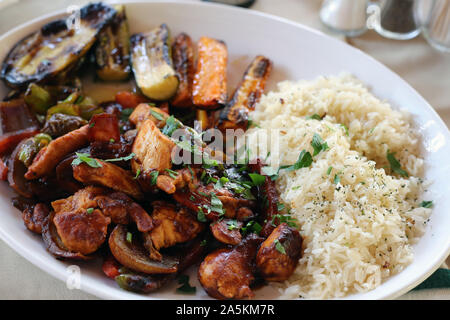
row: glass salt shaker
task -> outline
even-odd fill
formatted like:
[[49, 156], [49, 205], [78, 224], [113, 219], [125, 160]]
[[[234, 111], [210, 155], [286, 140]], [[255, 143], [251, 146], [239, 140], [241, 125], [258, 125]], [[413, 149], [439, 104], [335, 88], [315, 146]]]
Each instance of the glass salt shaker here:
[[324, 0], [320, 12], [320, 18], [323, 24], [331, 30], [349, 37], [354, 37], [363, 34], [367, 29], [366, 25], [367, 15], [366, 11], [369, 4], [369, 0]]
[[417, 0], [384, 0], [379, 3], [374, 3], [369, 6], [367, 10], [370, 15], [369, 20], [369, 27], [375, 29], [376, 32], [387, 38], [399, 40], [406, 40], [411, 39], [419, 35], [421, 31], [420, 26], [417, 22], [415, 14], [417, 4]]

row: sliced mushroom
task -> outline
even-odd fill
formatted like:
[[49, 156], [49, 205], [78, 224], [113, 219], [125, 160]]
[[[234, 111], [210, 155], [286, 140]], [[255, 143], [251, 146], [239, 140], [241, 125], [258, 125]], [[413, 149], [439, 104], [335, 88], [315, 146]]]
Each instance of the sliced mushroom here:
[[148, 274], [164, 274], [177, 273], [178, 260], [168, 256], [162, 256], [161, 262], [150, 259], [147, 251], [134, 235], [130, 241], [127, 240], [128, 228], [123, 225], [117, 225], [114, 229], [109, 238], [109, 246], [112, 254], [121, 264], [130, 269]]

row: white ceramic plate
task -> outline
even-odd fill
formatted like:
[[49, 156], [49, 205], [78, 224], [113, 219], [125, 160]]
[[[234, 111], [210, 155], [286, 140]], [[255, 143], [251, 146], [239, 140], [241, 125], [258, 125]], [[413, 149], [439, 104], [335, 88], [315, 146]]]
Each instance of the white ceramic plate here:
[[[248, 64], [255, 55], [262, 54], [274, 61], [274, 71], [270, 81], [269, 89], [273, 89], [275, 83], [282, 80], [312, 79], [320, 75], [331, 75], [346, 71], [352, 73], [366, 83], [378, 97], [388, 100], [395, 108], [406, 108], [412, 113], [418, 130], [422, 136], [423, 155], [426, 161], [426, 178], [434, 182], [426, 199], [433, 199], [434, 209], [426, 233], [416, 246], [414, 262], [398, 275], [392, 277], [376, 289], [367, 293], [348, 297], [354, 299], [372, 299], [395, 298], [416, 286], [438, 268], [450, 252], [450, 202], [448, 198], [450, 191], [450, 134], [444, 123], [432, 108], [419, 94], [397, 75], [375, 60], [357, 49], [321, 33], [290, 21], [253, 11], [231, 7], [196, 3], [160, 2], [127, 2], [127, 11], [131, 32], [145, 31], [164, 22], [168, 24], [174, 36], [182, 31], [186, 32], [195, 40], [204, 35], [224, 40], [227, 44], [229, 52], [229, 64], [230, 90], [235, 86]], [[0, 237], [21, 255], [43, 270], [65, 282], [70, 274], [66, 268], [72, 263], [58, 261], [46, 251], [40, 238], [25, 229], [19, 213], [11, 204], [13, 193], [5, 182], [0, 187]], [[105, 277], [102, 272], [100, 261], [79, 264], [81, 271], [81, 289], [102, 298], [123, 299], [204, 299], [209, 297], [200, 289], [195, 296], [175, 294], [175, 284], [160, 292], [148, 295], [138, 295], [119, 289], [115, 282]], [[34, 20], [11, 31], [0, 38], [0, 61], [17, 41], [63, 13], [59, 12]], [[269, 287], [256, 291], [256, 297], [262, 299], [276, 298], [277, 292]], [[200, 288], [192, 269], [191, 283]], [[7, 89], [1, 84], [0, 97], [7, 93]]]

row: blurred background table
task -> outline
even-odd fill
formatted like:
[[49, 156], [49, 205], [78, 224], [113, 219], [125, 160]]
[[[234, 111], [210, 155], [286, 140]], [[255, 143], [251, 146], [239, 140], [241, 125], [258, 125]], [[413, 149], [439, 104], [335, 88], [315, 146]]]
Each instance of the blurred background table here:
[[[371, 30], [356, 38], [346, 38], [330, 32], [319, 20], [319, 11], [323, 0], [257, 0], [251, 9], [268, 13], [289, 19], [303, 24], [339, 38], [353, 46], [367, 53], [397, 73], [421, 94], [440, 115], [448, 127], [450, 127], [450, 55], [438, 52], [431, 48], [421, 35], [412, 40], [400, 41], [386, 39]], [[80, 291], [67, 289], [65, 283], [52, 277], [27, 261], [16, 253], [0, 240], [0, 299], [96, 299], [93, 296]], [[19, 25], [39, 16], [58, 10], [62, 10], [71, 4], [80, 5], [87, 4], [89, 0], [0, 0], [0, 35]], [[431, 295], [427, 290], [413, 291], [399, 298], [401, 299], [450, 299], [450, 289], [434, 290]], [[188, 1], [200, 1], [198, 0], [184, 0]], [[449, 258], [446, 263], [450, 265]]]

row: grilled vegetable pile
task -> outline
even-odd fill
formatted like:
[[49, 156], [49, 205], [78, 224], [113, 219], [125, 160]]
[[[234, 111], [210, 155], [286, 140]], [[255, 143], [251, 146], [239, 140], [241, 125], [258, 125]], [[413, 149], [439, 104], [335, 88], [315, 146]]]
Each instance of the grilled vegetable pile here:
[[[253, 297], [253, 286], [264, 281], [284, 281], [292, 274], [301, 255], [302, 239], [288, 209], [279, 201], [274, 181], [264, 173], [262, 160], [249, 164], [249, 160], [225, 162], [228, 156], [210, 148], [201, 140], [207, 129], [248, 129], [249, 115], [263, 92], [272, 67], [271, 60], [259, 55], [252, 61], [231, 98], [227, 98], [227, 47], [224, 41], [204, 36], [196, 42], [183, 32], [173, 39], [168, 26], [163, 24], [133, 35], [129, 34], [125, 6], [111, 7], [100, 2], [81, 8], [79, 27], [69, 28], [64, 19], [49, 23], [14, 46], [3, 63], [1, 77], [13, 90], [0, 104], [2, 135], [0, 139], [0, 178], [8, 182], [17, 194], [12, 203], [21, 210], [25, 226], [31, 231], [40, 234], [48, 251], [58, 259], [90, 259], [103, 257], [103, 272], [123, 289], [144, 293], [154, 292], [177, 278], [180, 284], [179, 292], [192, 293], [196, 291], [183, 271], [199, 262], [198, 279], [208, 294], [218, 299], [240, 299]], [[113, 101], [95, 101], [84, 93], [81, 75], [91, 63], [100, 82], [134, 79], [137, 85], [136, 92], [118, 91]], [[175, 161], [174, 155], [182, 153], [183, 161]]]

